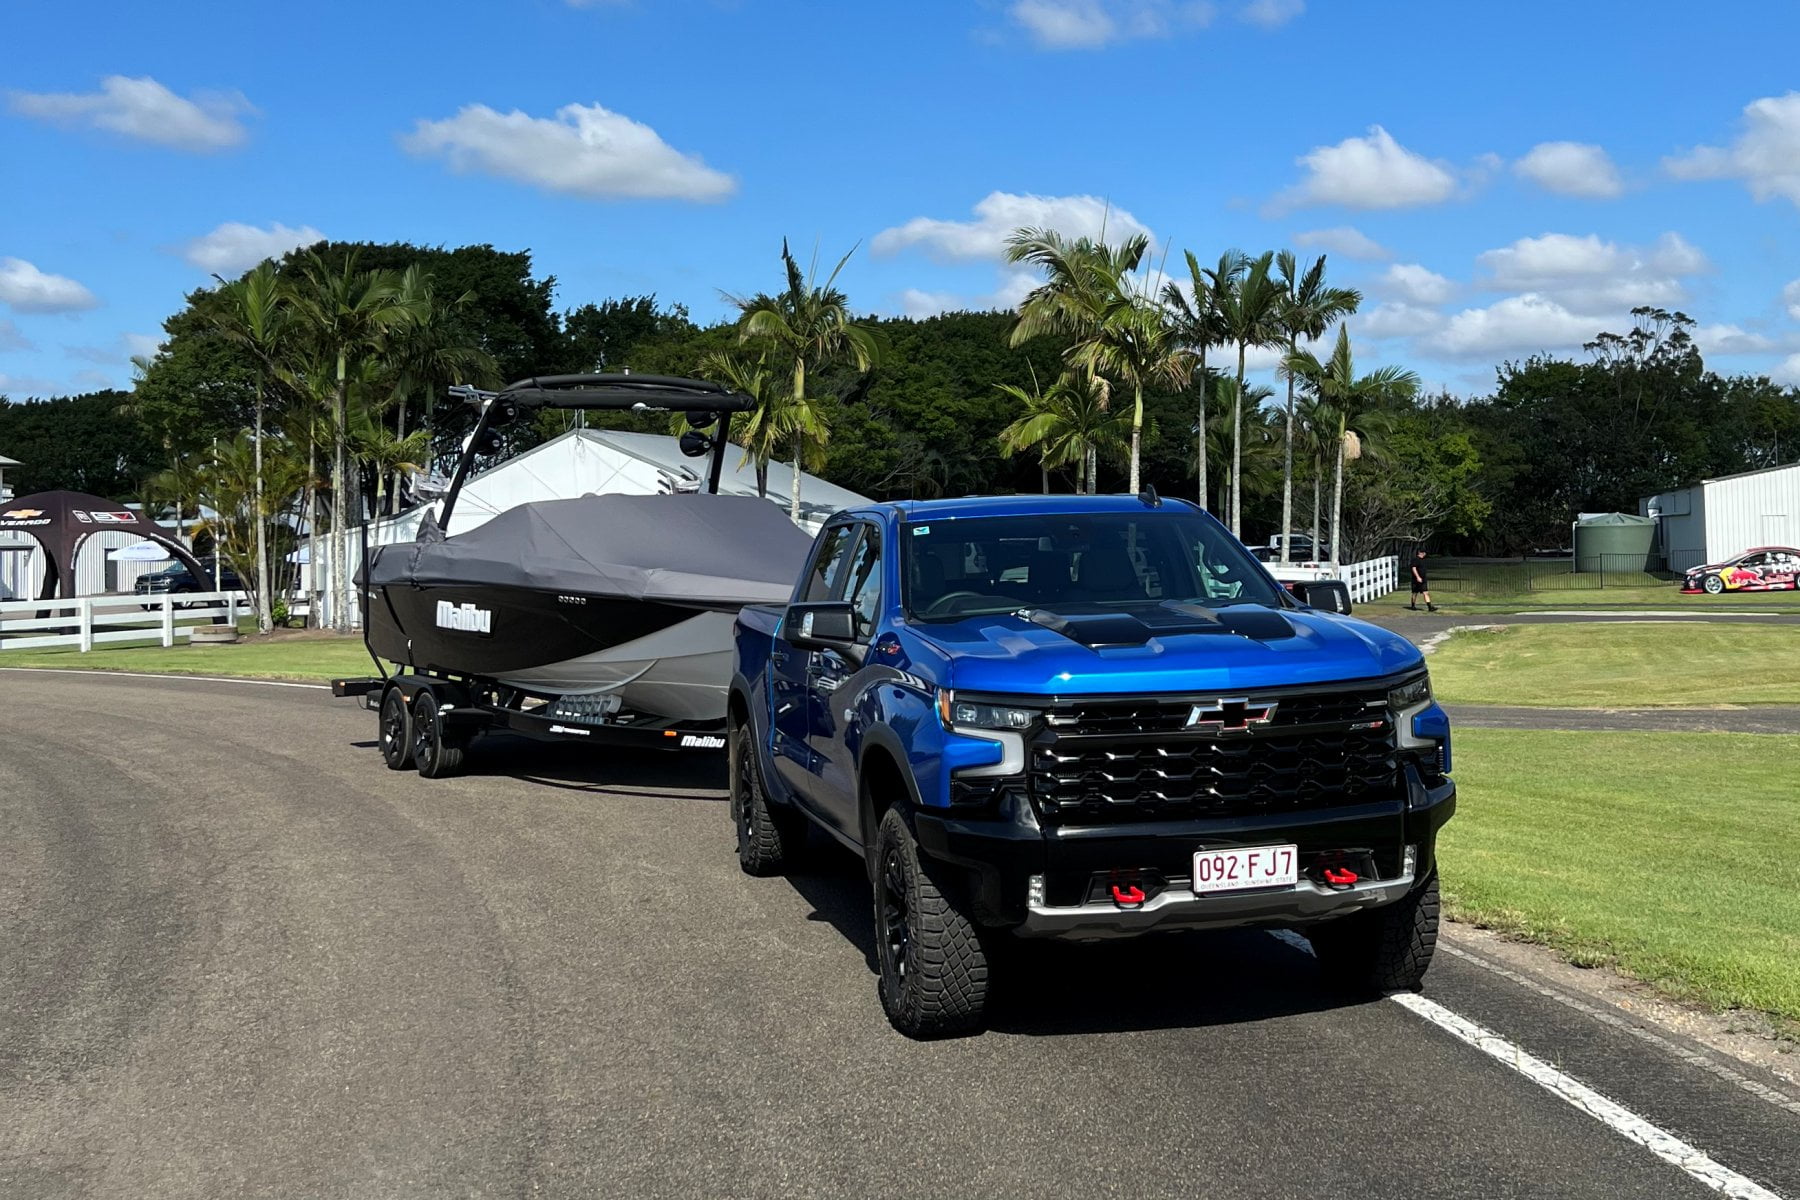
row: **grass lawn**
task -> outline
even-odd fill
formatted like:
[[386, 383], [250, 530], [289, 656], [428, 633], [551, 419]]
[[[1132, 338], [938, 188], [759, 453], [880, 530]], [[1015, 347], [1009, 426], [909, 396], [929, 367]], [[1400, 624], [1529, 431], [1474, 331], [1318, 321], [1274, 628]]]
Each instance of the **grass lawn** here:
[[1430, 660], [1435, 694], [1448, 703], [1584, 707], [1706, 706], [1800, 703], [1800, 631], [1790, 626], [1743, 623], [1521, 625], [1498, 632], [1458, 633], [1435, 652]]
[[1455, 763], [1460, 809], [1443, 833], [1439, 850], [1444, 891], [1452, 915], [1553, 947], [1579, 964], [1612, 966], [1670, 993], [1717, 1009], [1750, 1008], [1774, 1015], [1791, 1031], [1800, 1032], [1800, 856], [1800, 803], [1795, 794], [1796, 739], [1765, 735], [1594, 733], [1467, 729], [1456, 734]]
[[[1432, 598], [1443, 612], [1449, 615], [1597, 609], [1729, 613], [1737, 611], [1800, 613], [1800, 592], [1743, 593], [1723, 596], [1683, 595], [1672, 582], [1644, 586], [1609, 587], [1598, 589], [1524, 591], [1501, 587], [1489, 589], [1455, 590], [1433, 587]], [[1404, 611], [1411, 594], [1404, 587], [1388, 595], [1356, 606], [1358, 612], [1390, 613]]]
[[146, 646], [104, 647], [84, 654], [72, 648], [0, 652], [0, 667], [47, 667], [310, 681], [373, 674], [373, 666], [359, 638], [279, 631], [267, 640], [254, 636], [230, 645], [178, 645], [166, 649], [156, 644]]

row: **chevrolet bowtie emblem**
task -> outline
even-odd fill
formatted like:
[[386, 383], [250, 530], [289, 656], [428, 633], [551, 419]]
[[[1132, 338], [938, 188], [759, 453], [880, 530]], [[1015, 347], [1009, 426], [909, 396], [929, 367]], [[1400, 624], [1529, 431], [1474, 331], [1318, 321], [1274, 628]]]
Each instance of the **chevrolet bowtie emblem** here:
[[1187, 729], [1213, 733], [1243, 733], [1271, 722], [1277, 710], [1277, 702], [1260, 702], [1253, 704], [1245, 698], [1222, 698], [1210, 704], [1196, 704], [1191, 708], [1186, 724]]

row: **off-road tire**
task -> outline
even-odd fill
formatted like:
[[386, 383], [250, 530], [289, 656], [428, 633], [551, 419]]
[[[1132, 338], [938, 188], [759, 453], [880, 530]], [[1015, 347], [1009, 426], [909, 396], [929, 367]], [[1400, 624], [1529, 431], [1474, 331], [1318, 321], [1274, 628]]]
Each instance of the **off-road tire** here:
[[1400, 901], [1373, 910], [1310, 927], [1306, 931], [1326, 979], [1335, 986], [1349, 991], [1382, 993], [1419, 990], [1433, 956], [1439, 925], [1439, 886], [1436, 871]]
[[877, 834], [873, 894], [880, 997], [886, 1014], [899, 1033], [921, 1039], [951, 1036], [977, 1030], [983, 1021], [989, 986], [989, 961], [978, 931], [952, 888], [942, 886], [920, 858], [915, 839], [899, 811], [891, 808], [883, 817]]
[[748, 875], [764, 877], [782, 873], [796, 864], [803, 854], [806, 836], [805, 817], [791, 807], [773, 804], [768, 798], [750, 725], [744, 724], [731, 729], [729, 750], [730, 802], [740, 867]]
[[413, 767], [414, 752], [412, 714], [399, 687], [390, 686], [384, 691], [378, 710], [377, 729], [379, 750], [388, 769], [398, 771]]
[[430, 691], [419, 693], [413, 704], [413, 759], [420, 775], [425, 778], [442, 778], [458, 774], [463, 766], [466, 743], [459, 739], [446, 738], [443, 732], [438, 703]]

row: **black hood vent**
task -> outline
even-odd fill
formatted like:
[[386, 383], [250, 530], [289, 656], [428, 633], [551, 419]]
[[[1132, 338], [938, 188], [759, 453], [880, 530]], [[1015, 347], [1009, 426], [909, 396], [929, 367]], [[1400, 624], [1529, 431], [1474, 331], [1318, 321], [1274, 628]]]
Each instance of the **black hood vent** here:
[[1109, 610], [1089, 612], [1058, 612], [1042, 609], [1024, 609], [1018, 616], [1091, 648], [1139, 646], [1156, 637], [1217, 633], [1232, 634], [1259, 641], [1274, 641], [1296, 636], [1296, 628], [1283, 613], [1257, 605], [1237, 605], [1216, 609], [1172, 603], [1136, 612]]

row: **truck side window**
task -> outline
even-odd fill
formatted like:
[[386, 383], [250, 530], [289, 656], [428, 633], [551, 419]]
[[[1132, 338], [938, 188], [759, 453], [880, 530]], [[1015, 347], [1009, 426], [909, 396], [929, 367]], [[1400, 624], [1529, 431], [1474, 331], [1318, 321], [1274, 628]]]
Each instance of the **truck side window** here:
[[855, 624], [855, 636], [858, 641], [866, 640], [875, 627], [879, 615], [881, 598], [880, 545], [880, 532], [872, 526], [865, 526], [851, 565], [845, 596], [852, 606]]
[[821, 601], [831, 599], [845, 562], [856, 527], [851, 525], [839, 525], [827, 530], [822, 539], [807, 579], [806, 587], [801, 597], [802, 601]]

